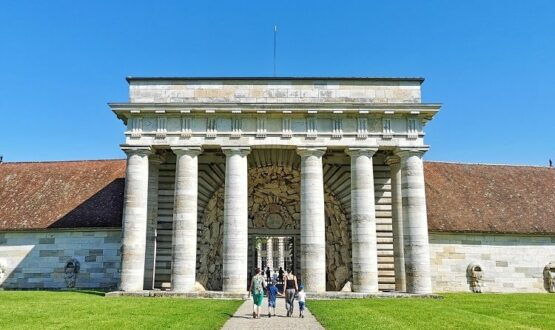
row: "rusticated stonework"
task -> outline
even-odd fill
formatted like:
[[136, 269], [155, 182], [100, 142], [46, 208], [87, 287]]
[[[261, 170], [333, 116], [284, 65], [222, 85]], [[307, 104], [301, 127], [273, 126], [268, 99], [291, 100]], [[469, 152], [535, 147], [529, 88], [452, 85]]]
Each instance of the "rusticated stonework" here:
[[[273, 165], [249, 169], [249, 229], [277, 229], [298, 231], [300, 227], [300, 172], [296, 169], [286, 166]], [[209, 290], [222, 290], [223, 208], [224, 187], [222, 185], [211, 197], [204, 211], [199, 228], [199, 252], [197, 268], [197, 280]], [[326, 218], [326, 235], [327, 291], [339, 291], [346, 282], [351, 280], [352, 274], [350, 244], [350, 226], [345, 210], [329, 189], [325, 188]]]

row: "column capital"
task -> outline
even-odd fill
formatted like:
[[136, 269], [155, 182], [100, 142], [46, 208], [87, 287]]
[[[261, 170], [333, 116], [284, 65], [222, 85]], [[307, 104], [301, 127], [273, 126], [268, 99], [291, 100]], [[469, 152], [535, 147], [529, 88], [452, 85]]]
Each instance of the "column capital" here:
[[327, 149], [326, 147], [298, 147], [297, 150], [297, 154], [298, 154], [302, 157], [314, 156], [318, 157], [322, 157], [325, 153]]
[[427, 146], [423, 146], [421, 147], [400, 147], [395, 150], [395, 155], [399, 156], [401, 159], [405, 159], [411, 156], [417, 156], [421, 159], [425, 153], [430, 148]]
[[251, 153], [251, 148], [247, 146], [222, 146], [221, 148], [223, 153], [227, 156], [237, 155], [246, 156]]
[[141, 155], [148, 156], [152, 154], [153, 152], [152, 148], [149, 146], [127, 146], [123, 145], [125, 146], [121, 146], [121, 148], [128, 156], [135, 155]]
[[352, 157], [355, 156], [361, 156], [365, 155], [369, 157], [371, 157], [378, 151], [378, 147], [356, 147], [352, 148], [347, 148], [345, 149], [345, 153]]
[[389, 155], [391, 156], [387, 156], [385, 160], [385, 164], [390, 166], [398, 164], [400, 164], [401, 158], [400, 156], [396, 155]]
[[174, 153], [178, 156], [184, 155], [197, 156], [201, 153], [202, 153], [203, 149], [202, 147], [179, 146], [178, 146], [172, 146], [171, 149]]

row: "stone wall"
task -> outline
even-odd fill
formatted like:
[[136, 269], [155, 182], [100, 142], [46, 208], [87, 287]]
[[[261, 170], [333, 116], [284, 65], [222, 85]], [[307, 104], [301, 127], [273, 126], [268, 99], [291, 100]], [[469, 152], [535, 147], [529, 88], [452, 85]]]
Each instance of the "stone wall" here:
[[483, 275], [482, 292], [546, 292], [543, 277], [543, 268], [550, 262], [555, 261], [555, 236], [496, 235], [478, 234], [460, 234], [430, 233], [431, 264], [433, 287], [434, 292], [459, 291], [470, 292], [470, 284], [466, 269], [471, 262], [481, 266]]
[[[289, 233], [300, 230], [300, 174], [298, 170], [287, 166], [271, 165], [249, 169], [249, 229], [285, 230]], [[223, 214], [223, 205], [224, 187], [222, 186], [213, 194], [206, 207], [199, 226], [197, 266], [197, 280], [209, 290], [221, 290], [222, 284]], [[327, 291], [338, 291], [352, 276], [350, 230], [350, 225], [345, 210], [333, 193], [325, 188], [326, 218], [326, 235]]]
[[66, 263], [73, 259], [79, 261], [80, 269], [75, 279], [74, 288], [94, 288], [113, 289], [117, 287], [119, 279], [120, 261], [121, 233], [119, 229], [96, 229], [92, 230], [56, 230], [13, 232], [0, 232], [0, 276], [0, 287], [14, 289], [49, 288], [56, 289], [69, 287], [66, 272]]
[[366, 81], [358, 80], [336, 80], [330, 79], [284, 80], [204, 80], [193, 80], [131, 80], [129, 90], [130, 102], [141, 103], [199, 103], [203, 102], [218, 103], [234, 102], [241, 103], [268, 102], [314, 102], [318, 103], [335, 102], [401, 103], [420, 103], [420, 80], [393, 80], [379, 79]]

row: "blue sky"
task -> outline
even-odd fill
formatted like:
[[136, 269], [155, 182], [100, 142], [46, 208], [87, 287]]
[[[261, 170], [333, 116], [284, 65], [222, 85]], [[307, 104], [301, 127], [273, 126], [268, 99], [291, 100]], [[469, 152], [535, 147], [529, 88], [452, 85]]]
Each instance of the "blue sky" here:
[[273, 25], [278, 24], [278, 76], [421, 76], [426, 78], [423, 88], [423, 102], [443, 102], [443, 109], [427, 127], [426, 142], [432, 146], [426, 159], [444, 161], [546, 165], [549, 158], [555, 159], [555, 1], [220, 1], [6, 1], [0, 2], [0, 152], [6, 161], [28, 161], [124, 158], [118, 146], [123, 140], [123, 124], [108, 110], [107, 101], [127, 101], [126, 76], [272, 76]]

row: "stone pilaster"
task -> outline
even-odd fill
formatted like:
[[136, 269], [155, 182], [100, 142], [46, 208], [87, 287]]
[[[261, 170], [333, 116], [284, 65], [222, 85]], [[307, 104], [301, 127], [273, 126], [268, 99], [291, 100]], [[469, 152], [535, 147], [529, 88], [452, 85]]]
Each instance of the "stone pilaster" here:
[[297, 151], [301, 158], [301, 275], [307, 292], [325, 292], [326, 288], [325, 231], [325, 217], [322, 156], [324, 155], [326, 148], [298, 148]]
[[266, 246], [266, 259], [267, 261], [266, 266], [270, 268], [270, 272], [274, 270], [274, 265], [273, 246], [273, 239], [272, 237], [268, 237], [267, 239]]
[[284, 269], [284, 238], [282, 237], [278, 237], [278, 263], [277, 267], [279, 271], [279, 268]]
[[122, 262], [121, 269], [120, 290], [125, 291], [139, 291], [143, 290], [144, 280], [147, 222], [148, 188], [149, 166], [148, 156], [151, 152], [149, 147], [124, 147], [122, 148], [127, 155], [127, 160], [124, 203], [122, 225]]
[[201, 152], [201, 147], [171, 147], [176, 156], [175, 193], [173, 218], [172, 269], [171, 285], [172, 291], [183, 292], [189, 292], [194, 290], [196, 267], [197, 219], [198, 187], [198, 156]]
[[351, 156], [351, 221], [353, 284], [353, 291], [372, 293], [378, 292], [378, 271], [377, 248], [374, 186], [373, 163], [373, 156], [378, 148], [352, 148], [345, 151]]
[[426, 294], [432, 292], [430, 268], [430, 260], [427, 219], [424, 174], [422, 157], [425, 151], [416, 149], [410, 149], [397, 152], [401, 159], [401, 166], [403, 210], [403, 229], [404, 234], [406, 283], [407, 292]]
[[406, 292], [406, 286], [405, 262], [404, 249], [403, 217], [402, 196], [402, 182], [400, 164], [400, 158], [397, 156], [391, 156], [386, 159], [386, 163], [390, 166], [391, 179], [392, 209], [392, 229], [393, 239], [394, 261], [395, 283], [395, 290], [401, 292]]
[[158, 155], [153, 155], [149, 157], [149, 170], [148, 197], [147, 226], [145, 254], [145, 264], [144, 289], [149, 290], [154, 289], [154, 280], [156, 257], [156, 243], [157, 229], [158, 207], [158, 195], [159, 167], [162, 162], [162, 158]]
[[225, 182], [224, 207], [223, 276], [223, 291], [228, 292], [245, 292], [247, 288], [248, 238], [248, 167], [247, 156], [251, 149], [247, 147], [230, 147], [222, 149], [226, 157]]

